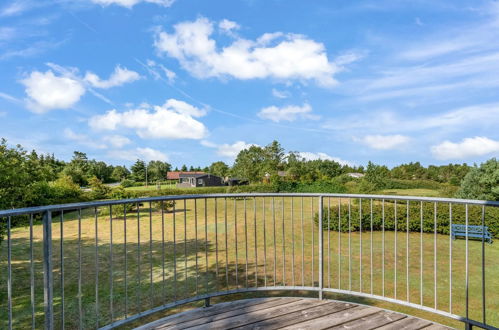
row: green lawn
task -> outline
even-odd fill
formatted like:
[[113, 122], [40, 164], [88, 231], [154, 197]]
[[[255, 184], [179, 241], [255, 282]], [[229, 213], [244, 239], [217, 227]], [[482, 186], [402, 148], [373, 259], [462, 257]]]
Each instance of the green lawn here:
[[[246, 219], [244, 209], [244, 200], [227, 199], [227, 224], [225, 223], [224, 200], [218, 199], [216, 218], [214, 200], [207, 201], [205, 234], [205, 201], [187, 200], [185, 207], [182, 201], [176, 203], [176, 212], [164, 213], [164, 228], [160, 211], [143, 205], [138, 222], [136, 210], [128, 215], [125, 222], [122, 216], [113, 220], [112, 260], [110, 235], [111, 223], [108, 216], [100, 215], [97, 220], [98, 248], [98, 320], [101, 326], [111, 321], [111, 303], [115, 320], [161, 304], [208, 291], [268, 285], [316, 285], [318, 280], [318, 230], [312, 219], [313, 212], [318, 208], [317, 199], [303, 198], [303, 228], [301, 218], [301, 198], [288, 198], [284, 199], [284, 214], [281, 198], [275, 198], [275, 228], [271, 207], [272, 198], [261, 199], [257, 197], [255, 213], [253, 198], [246, 201]], [[96, 327], [96, 304], [95, 223], [92, 211], [84, 211], [81, 222], [81, 242], [79, 250], [78, 237], [78, 221], [75, 213], [65, 215], [63, 232], [65, 319], [66, 329], [77, 328], [79, 321], [78, 281], [79, 277], [78, 253], [81, 249], [81, 297], [84, 328]], [[324, 238], [324, 283], [326, 287], [357, 290], [371, 293], [371, 239], [369, 232], [344, 234], [326, 232]], [[397, 234], [397, 262], [395, 268], [395, 232], [385, 232], [384, 248], [385, 252], [384, 294], [389, 297], [395, 297], [415, 303], [420, 303], [420, 236], [417, 232], [408, 235], [410, 249], [406, 250], [407, 236], [405, 232]], [[30, 299], [29, 228], [15, 228], [12, 233], [13, 301], [14, 328], [27, 328], [31, 326]], [[423, 234], [423, 303], [433, 308], [436, 295], [438, 309], [449, 310], [449, 236], [437, 235], [437, 288], [434, 292], [434, 235]], [[485, 247], [488, 323], [499, 326], [499, 249], [496, 243]], [[458, 314], [464, 314], [465, 288], [465, 240], [452, 241], [452, 310]], [[469, 241], [470, 299], [470, 317], [481, 320], [481, 242]], [[36, 323], [39, 328], [43, 323], [42, 227], [35, 224], [33, 232], [34, 236]], [[61, 264], [60, 251], [61, 235], [59, 218], [54, 218], [53, 230], [55, 323], [58, 329], [61, 325]], [[373, 232], [373, 254], [372, 293], [383, 295], [382, 258], [382, 232]], [[6, 327], [6, 270], [0, 273], [0, 328]], [[1, 243], [0, 262], [2, 269], [6, 269], [6, 241]], [[394, 309], [394, 305], [357, 298], [356, 301]], [[398, 306], [397, 310], [426, 317], [430, 314]], [[460, 324], [441, 317], [433, 317], [438, 321], [455, 326]], [[111, 260], [113, 293], [111, 302]], [[339, 295], [331, 295], [332, 298], [346, 298]], [[397, 283], [395, 287], [395, 269], [397, 273]], [[125, 223], [127, 227], [125, 245]]]
[[432, 197], [444, 197], [440, 191], [435, 189], [428, 189], [421, 188], [417, 189], [385, 189], [380, 191], [379, 193], [385, 195], [392, 195], [411, 196]]
[[[156, 184], [152, 183], [147, 186], [139, 186], [129, 187], [125, 188], [125, 190], [134, 191], [144, 191], [158, 189]], [[160, 185], [160, 189], [171, 189], [176, 188], [176, 183], [171, 183], [173, 184], [162, 184]]]

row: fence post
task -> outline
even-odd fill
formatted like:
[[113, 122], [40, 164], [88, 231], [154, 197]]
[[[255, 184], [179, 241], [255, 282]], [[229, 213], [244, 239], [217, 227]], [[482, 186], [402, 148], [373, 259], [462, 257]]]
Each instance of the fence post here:
[[322, 300], [323, 298], [323, 196], [319, 196], [319, 205], [318, 218], [319, 249], [319, 299]]
[[44, 300], [45, 322], [45, 329], [50, 330], [54, 329], [53, 318], [53, 278], [52, 255], [52, 216], [51, 211], [45, 211], [43, 214], [43, 255], [44, 277]]

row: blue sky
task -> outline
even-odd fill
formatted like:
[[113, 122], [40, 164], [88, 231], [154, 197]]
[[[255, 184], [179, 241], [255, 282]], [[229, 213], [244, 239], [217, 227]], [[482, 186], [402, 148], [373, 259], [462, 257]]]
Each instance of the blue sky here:
[[478, 163], [499, 154], [499, 1], [339, 1], [247, 0], [243, 1], [169, 0], [5, 0], [0, 4], [0, 136], [31, 149], [53, 153], [60, 158], [69, 160], [74, 150], [84, 151], [90, 157], [116, 164], [131, 164], [136, 158], [165, 160], [176, 166], [184, 164], [205, 166], [220, 159], [231, 164], [238, 151], [252, 144], [265, 145], [276, 139], [288, 150], [301, 152], [308, 159], [323, 158], [358, 165], [372, 161], [391, 166], [411, 160], [433, 165], [454, 162]]

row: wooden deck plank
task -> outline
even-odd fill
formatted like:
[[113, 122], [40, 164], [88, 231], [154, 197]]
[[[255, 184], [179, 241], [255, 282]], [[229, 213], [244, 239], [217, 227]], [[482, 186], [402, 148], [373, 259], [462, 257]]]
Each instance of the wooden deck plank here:
[[307, 329], [314, 330], [325, 329], [348, 322], [348, 321], [360, 318], [377, 313], [380, 309], [373, 307], [357, 306], [340, 312], [335, 313], [314, 319], [301, 322], [282, 328], [283, 329]]
[[389, 311], [382, 310], [378, 312], [378, 313], [359, 318], [355, 320], [350, 321], [337, 326], [332, 327], [332, 329], [344, 329], [367, 330], [375, 329], [377, 328], [394, 322], [408, 317], [402, 314]]
[[237, 329], [243, 330], [247, 330], [251, 329], [255, 330], [264, 329], [268, 330], [281, 328], [287, 326], [295, 324], [304, 320], [309, 320], [355, 307], [357, 305], [341, 302], [330, 302], [330, 303], [309, 308], [309, 309], [293, 312], [283, 315], [261, 321], [243, 326]]
[[208, 308], [197, 308], [195, 313], [190, 313], [194, 310], [189, 310], [181, 313], [172, 315], [161, 319], [138, 328], [136, 330], [143, 330], [154, 329], [158, 326], [166, 326], [191, 320], [201, 317], [205, 317], [227, 312], [254, 305], [265, 306], [270, 303], [275, 303], [278, 301], [282, 304], [287, 303], [283, 300], [289, 300], [287, 298], [274, 297], [276, 298], [257, 298], [240, 300], [236, 303], [232, 302], [226, 302], [213, 305]]
[[446, 330], [450, 328], [429, 321], [374, 307], [337, 301], [290, 297], [277, 297], [275, 298], [255, 298], [217, 304], [207, 308], [199, 308], [161, 319], [138, 328], [142, 330], [191, 329], [278, 329], [328, 329], [332, 328], [339, 329], [370, 329], [393, 330], [398, 329], [417, 330], [421, 329], [436, 330]]
[[431, 325], [433, 323], [432, 322], [418, 318], [408, 317], [407, 318], [388, 324], [377, 329], [380, 330], [417, 330]]
[[[327, 304], [327, 301], [319, 301], [315, 299], [300, 299], [300, 300], [286, 305], [278, 306], [247, 313], [232, 317], [216, 320], [208, 320], [199, 326], [188, 328], [192, 330], [211, 329], [231, 329], [239, 327], [259, 321], [301, 310], [305, 310], [311, 307], [321, 304]], [[178, 328], [176, 327], [173, 329], [185, 329], [185, 327]]]

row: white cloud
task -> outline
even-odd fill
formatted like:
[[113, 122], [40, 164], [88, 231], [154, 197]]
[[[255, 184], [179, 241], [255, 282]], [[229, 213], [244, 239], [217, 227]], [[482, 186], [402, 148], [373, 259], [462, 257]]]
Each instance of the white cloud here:
[[102, 80], [95, 74], [91, 72], [87, 72], [84, 79], [87, 82], [93, 87], [106, 89], [109, 88], [123, 85], [123, 84], [132, 82], [140, 79], [140, 75], [137, 72], [129, 70], [118, 65], [116, 66], [114, 71], [111, 75], [108, 80]]
[[219, 22], [218, 26], [222, 33], [224, 33], [230, 36], [235, 36], [233, 31], [235, 30], [239, 30], [240, 29], [240, 25], [233, 21], [227, 20], [228, 19], [223, 19], [223, 20]]
[[21, 13], [25, 11], [30, 7], [31, 3], [27, 1], [17, 1], [19, 0], [11, 2], [8, 6], [3, 7], [0, 11], [0, 17], [5, 16], [13, 16]]
[[72, 130], [70, 128], [66, 128], [64, 131], [64, 137], [68, 139], [76, 142], [81, 145], [92, 148], [97, 149], [105, 149], [108, 147], [107, 146], [101, 143], [96, 142], [94, 139], [85, 134], [80, 134], [76, 133]]
[[316, 153], [310, 152], [299, 152], [298, 155], [302, 158], [303, 158], [307, 160], [319, 160], [317, 159], [334, 161], [342, 165], [352, 166], [354, 165], [350, 162], [337, 157], [333, 157], [325, 153], [320, 152]]
[[169, 98], [163, 106], [154, 106], [152, 111], [146, 108], [140, 108], [127, 111], [121, 113], [114, 109], [109, 111], [103, 115], [98, 115], [90, 118], [89, 124], [93, 129], [100, 130], [115, 130], [121, 127], [134, 129], [141, 138], [191, 139], [203, 139], [207, 134], [207, 130], [203, 123], [193, 118], [202, 116], [206, 113], [205, 110], [197, 108], [185, 102]]
[[408, 143], [410, 139], [406, 136], [400, 135], [368, 135], [359, 140], [359, 141], [365, 144], [371, 148], [381, 150], [386, 150], [398, 148]]
[[263, 119], [268, 119], [275, 122], [286, 121], [294, 121], [298, 119], [310, 119], [315, 120], [320, 118], [316, 115], [311, 114], [312, 108], [310, 105], [305, 103], [303, 106], [287, 106], [280, 108], [276, 106], [272, 106], [264, 108], [258, 113], [258, 116]]
[[158, 150], [147, 147], [145, 148], [138, 148], [130, 150], [112, 150], [108, 152], [108, 156], [115, 159], [120, 159], [124, 160], [133, 161], [140, 159], [146, 161], [158, 160], [161, 161], [168, 161], [168, 155]]
[[106, 142], [107, 142], [112, 145], [112, 146], [117, 148], [121, 148], [126, 145], [131, 143], [131, 140], [128, 138], [124, 136], [118, 135], [112, 135], [110, 136], [106, 136], [102, 139]]
[[240, 151], [250, 148], [252, 146], [257, 146], [254, 144], [249, 144], [243, 141], [238, 141], [232, 144], [224, 144], [217, 146], [217, 154], [221, 156], [233, 159], [238, 155]]
[[272, 91], [272, 95], [277, 98], [282, 99], [283, 99], [287, 98], [291, 96], [289, 92], [287, 91], [281, 91], [273, 88]]
[[79, 101], [81, 97], [85, 94], [85, 88], [81, 82], [66, 76], [57, 76], [50, 70], [45, 72], [33, 71], [29, 76], [20, 82], [26, 87], [25, 91], [28, 96], [27, 102], [28, 108], [37, 113], [43, 113], [55, 109], [65, 109], [70, 108]]
[[155, 61], [148, 59], [145, 64], [138, 60], [135, 60], [139, 63], [143, 66], [144, 66], [151, 76], [156, 80], [160, 79], [165, 80], [162, 76], [160, 72], [161, 70], [165, 76], [166, 80], [169, 84], [172, 84], [175, 80], [177, 76], [176, 73], [169, 69], [164, 66], [164, 65], [156, 63]]
[[478, 137], [466, 138], [460, 142], [456, 143], [448, 141], [445, 141], [440, 144], [431, 147], [431, 151], [434, 157], [441, 160], [452, 159], [457, 159], [459, 160], [467, 158], [481, 156], [493, 153], [499, 153], [499, 142], [485, 137]]
[[[231, 77], [244, 80], [262, 78], [273, 78], [281, 80], [313, 80], [323, 86], [333, 86], [336, 82], [332, 76], [339, 70], [337, 64], [329, 61], [324, 44], [312, 40], [303, 35], [278, 33], [267, 33], [255, 40], [251, 40], [235, 37], [233, 43], [220, 49], [215, 40], [210, 37], [214, 31], [214, 23], [206, 18], [199, 18], [195, 21], [178, 23], [174, 27], [174, 32], [170, 34], [159, 29], [156, 31], [154, 45], [160, 54], [165, 54], [178, 60], [184, 69], [199, 78], [218, 77]], [[222, 21], [221, 25], [227, 28], [236, 25]]]
[[201, 145], [211, 148], [217, 148], [217, 154], [224, 157], [232, 159], [236, 158], [240, 151], [247, 149], [252, 146], [258, 146], [257, 144], [253, 144], [247, 143], [243, 141], [237, 141], [232, 144], [221, 144], [219, 145], [215, 143], [206, 140], [202, 140]]
[[116, 5], [122, 6], [127, 8], [131, 8], [137, 4], [142, 3], [151, 3], [159, 5], [165, 7], [169, 7], [176, 1], [174, 0], [91, 0], [92, 2], [103, 6]]

